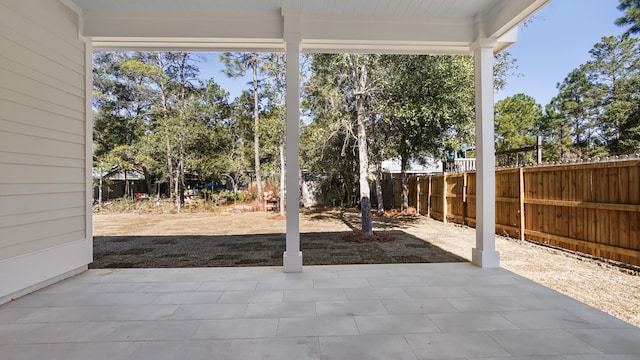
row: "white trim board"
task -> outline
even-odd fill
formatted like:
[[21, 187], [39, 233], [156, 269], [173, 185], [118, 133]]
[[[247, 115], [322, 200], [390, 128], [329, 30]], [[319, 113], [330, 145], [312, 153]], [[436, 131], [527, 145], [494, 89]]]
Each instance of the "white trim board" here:
[[0, 305], [7, 302], [50, 285], [57, 282], [85, 271], [88, 263], [92, 262], [92, 238], [86, 238], [81, 240], [68, 243], [36, 252], [0, 261]]

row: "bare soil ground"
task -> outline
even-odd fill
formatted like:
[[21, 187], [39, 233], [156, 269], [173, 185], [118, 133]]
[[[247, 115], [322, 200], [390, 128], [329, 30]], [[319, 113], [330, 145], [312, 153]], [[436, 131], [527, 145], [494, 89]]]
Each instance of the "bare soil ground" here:
[[[209, 213], [157, 214], [94, 214], [94, 268], [125, 267], [180, 267], [281, 265], [285, 242], [285, 220], [272, 213], [256, 212], [215, 212]], [[475, 229], [440, 222], [421, 216], [374, 218], [374, 231], [391, 235], [396, 241], [359, 243], [345, 240], [344, 234], [360, 226], [358, 213], [329, 211], [320, 213], [300, 214], [301, 244], [305, 264], [344, 264], [469, 261], [475, 242]], [[496, 237], [496, 246], [501, 255], [502, 267], [599, 309], [640, 327], [640, 272], [621, 268], [605, 262], [509, 238]]]

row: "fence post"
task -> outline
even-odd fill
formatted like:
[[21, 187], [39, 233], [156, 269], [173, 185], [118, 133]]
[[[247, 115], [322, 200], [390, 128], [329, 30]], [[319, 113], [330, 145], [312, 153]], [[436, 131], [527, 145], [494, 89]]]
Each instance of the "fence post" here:
[[431, 210], [432, 184], [432, 175], [429, 176], [428, 185], [427, 204], [427, 216], [430, 217], [431, 215]]
[[519, 222], [520, 235], [519, 233], [520, 240], [525, 241], [525, 229], [526, 225], [525, 220], [525, 203], [524, 201], [525, 197], [524, 174], [523, 169], [521, 166], [518, 173], [519, 175]]
[[442, 213], [443, 219], [443, 223], [447, 224], [447, 188], [446, 173], [443, 173], [443, 198], [442, 202], [443, 206]]
[[467, 225], [466, 219], [467, 217], [467, 189], [468, 183], [467, 174], [465, 171], [463, 174], [463, 178], [462, 199], [462, 208], [463, 206], [462, 213], [462, 225]]
[[420, 213], [420, 178], [418, 175], [416, 178], [416, 215], [419, 215]]

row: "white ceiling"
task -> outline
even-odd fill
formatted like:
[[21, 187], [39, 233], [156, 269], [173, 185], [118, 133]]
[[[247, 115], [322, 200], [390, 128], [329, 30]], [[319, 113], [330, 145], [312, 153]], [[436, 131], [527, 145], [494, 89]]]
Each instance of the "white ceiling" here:
[[342, 52], [347, 51], [413, 53], [469, 53], [475, 41], [482, 37], [497, 43], [497, 51], [515, 42], [518, 24], [552, 0], [233, 0], [229, 1], [213, 0], [61, 0], [83, 14], [83, 35], [91, 39], [96, 49], [162, 48], [167, 49], [178, 48], [189, 50], [284, 50], [284, 14], [294, 14], [292, 23], [300, 34], [302, 50], [309, 52]]
[[315, 14], [320, 14], [396, 16], [444, 16], [467, 17], [472, 16], [488, 7], [494, 6], [503, 1], [499, 0], [297, 0], [235, 0], [231, 1], [195, 0], [164, 1], [160, 0], [72, 0], [79, 6], [84, 9], [96, 11], [116, 10], [121, 11], [158, 11], [203, 12], [267, 12], [280, 13], [281, 7], [302, 8], [306, 13]]

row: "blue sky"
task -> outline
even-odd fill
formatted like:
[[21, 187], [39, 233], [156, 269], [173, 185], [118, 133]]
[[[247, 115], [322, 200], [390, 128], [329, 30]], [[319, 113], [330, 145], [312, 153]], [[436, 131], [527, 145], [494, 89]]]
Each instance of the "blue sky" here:
[[[518, 75], [509, 77], [506, 88], [496, 94], [495, 99], [497, 101], [517, 93], [524, 93], [534, 97], [538, 103], [544, 106], [557, 94], [556, 83], [561, 82], [573, 70], [590, 59], [589, 51], [602, 37], [621, 34], [624, 30], [613, 23], [622, 14], [616, 7], [619, 0], [553, 0], [550, 4], [536, 14], [527, 27], [521, 27], [518, 42], [507, 50], [517, 59]], [[230, 93], [232, 99], [244, 89], [249, 89], [247, 82], [251, 79], [230, 79], [220, 72], [221, 66], [218, 60], [219, 54], [203, 54], [207, 62], [201, 65], [201, 76], [211, 77]]]
[[625, 29], [615, 25], [614, 21], [623, 14], [616, 7], [619, 0], [553, 0], [550, 4], [537, 13], [529, 25], [520, 29], [518, 42], [507, 50], [517, 59], [519, 77], [510, 77], [506, 88], [495, 96], [496, 101], [517, 93], [524, 93], [534, 97], [538, 103], [544, 106], [557, 94], [556, 84], [560, 82], [574, 69], [587, 62], [590, 58], [589, 50], [603, 37], [622, 34]]

